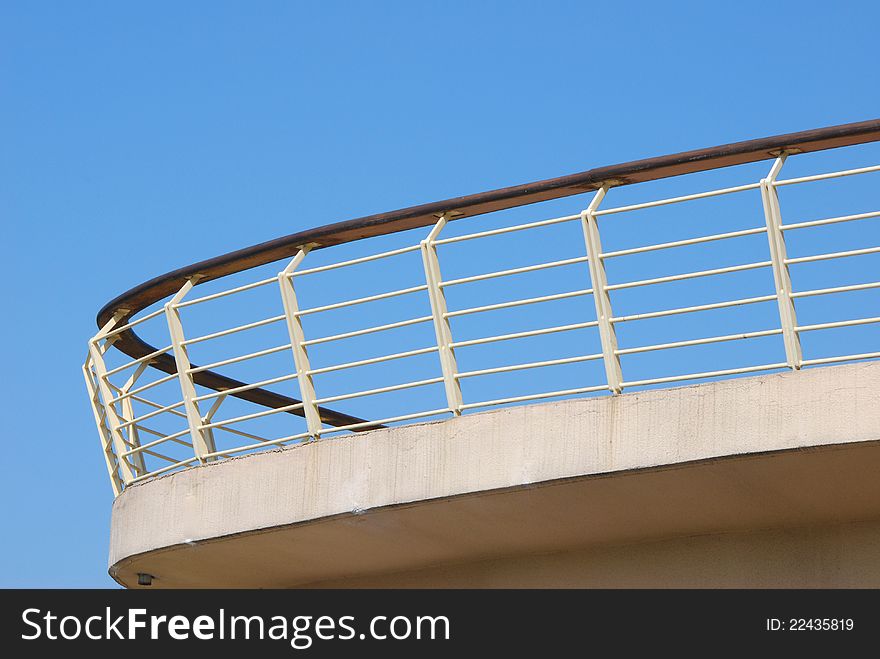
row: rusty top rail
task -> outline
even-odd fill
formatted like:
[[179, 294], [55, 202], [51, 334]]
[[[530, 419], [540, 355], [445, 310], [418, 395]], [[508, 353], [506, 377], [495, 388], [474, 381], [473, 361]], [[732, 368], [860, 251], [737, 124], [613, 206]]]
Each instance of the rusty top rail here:
[[[201, 283], [293, 256], [305, 244], [316, 249], [431, 225], [444, 213], [449, 220], [458, 219], [588, 192], [604, 186], [621, 186], [771, 159], [783, 152], [804, 153], [860, 144], [880, 140], [880, 119], [865, 121], [751, 140], [598, 168], [579, 173], [411, 207], [332, 224], [292, 234], [183, 267], [140, 284], [107, 303], [98, 313], [97, 324], [101, 328], [117, 313], [121, 324], [140, 311], [174, 293], [190, 278], [197, 277]], [[118, 334], [114, 347], [135, 359], [156, 352], [156, 348], [143, 340], [130, 328]], [[254, 389], [231, 394], [238, 398], [271, 408], [289, 406], [300, 401], [263, 389]], [[200, 371], [192, 376], [196, 384], [219, 391], [242, 386], [242, 382], [211, 371]], [[333, 426], [360, 423], [361, 419], [322, 408], [321, 418]], [[174, 357], [161, 353], [150, 362], [154, 368], [170, 374], [177, 372]]]

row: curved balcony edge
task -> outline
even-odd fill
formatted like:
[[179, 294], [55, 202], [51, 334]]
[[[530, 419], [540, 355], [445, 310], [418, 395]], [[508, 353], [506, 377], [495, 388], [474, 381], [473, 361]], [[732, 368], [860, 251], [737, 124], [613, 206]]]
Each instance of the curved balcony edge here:
[[[880, 519], [880, 485], [875, 476], [880, 463], [880, 362], [867, 362], [603, 397], [508, 408], [430, 423], [375, 430], [190, 468], [128, 487], [113, 503], [109, 573], [122, 585], [135, 587], [138, 573], [154, 575], [153, 587], [284, 587], [314, 584], [383, 586], [406, 583], [386, 576], [428, 569], [418, 586], [469, 585], [449, 576], [483, 560], [520, 560], [519, 578], [509, 572], [491, 583], [474, 581], [472, 585], [652, 585], [633, 573], [639, 567], [628, 563], [602, 581], [569, 572], [526, 578], [528, 557], [594, 547], [632, 546], [658, 540], [787, 528], [802, 528]], [[715, 577], [701, 581], [685, 568], [674, 585], [757, 585], [743, 577], [721, 578], [726, 566], [718, 564]], [[842, 584], [838, 565], [807, 583]]]

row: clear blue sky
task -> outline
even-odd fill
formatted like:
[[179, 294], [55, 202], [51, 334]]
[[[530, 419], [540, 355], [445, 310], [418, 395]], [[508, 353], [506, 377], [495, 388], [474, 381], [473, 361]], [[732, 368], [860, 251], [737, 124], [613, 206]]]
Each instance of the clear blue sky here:
[[4, 241], [2, 268], [4, 376], [0, 382], [2, 414], [0, 586], [112, 586], [106, 567], [111, 496], [79, 370], [97, 311], [106, 301], [135, 284], [180, 265], [304, 228], [419, 203], [692, 148], [880, 116], [876, 29], [880, 11], [877, 2], [601, 3], [577, 2], [153, 2], [6, 2], [0, 6], [0, 219]]

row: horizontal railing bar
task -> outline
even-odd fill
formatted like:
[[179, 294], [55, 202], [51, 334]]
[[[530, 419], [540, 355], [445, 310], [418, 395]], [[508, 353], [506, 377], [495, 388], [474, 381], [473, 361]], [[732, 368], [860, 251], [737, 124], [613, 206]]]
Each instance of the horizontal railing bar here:
[[202, 297], [189, 300], [185, 300], [176, 304], [175, 308], [182, 308], [223, 297], [237, 293], [246, 291], [272, 283], [277, 283], [277, 277], [270, 278], [251, 283]]
[[869, 353], [865, 353], [848, 355], [833, 357], [804, 360], [801, 362], [803, 366], [817, 365], [821, 364], [834, 363], [845, 361], [851, 361], [880, 358], [880, 352], [873, 352]]
[[[158, 452], [150, 450], [144, 450], [138, 449], [137, 452], [152, 456], [165, 461], [173, 463], [176, 461], [176, 458], [172, 458]], [[127, 455], [121, 458], [131, 469], [135, 473], [139, 470], [138, 466], [132, 463]]]
[[768, 267], [772, 266], [772, 261], [769, 260], [760, 262], [693, 272], [634, 281], [610, 285], [605, 288], [609, 291], [678, 281], [707, 276], [717, 275]]
[[[177, 458], [173, 458], [164, 454], [147, 449], [137, 451], [139, 454], [152, 456], [170, 463], [173, 463], [177, 461]], [[123, 458], [128, 465], [136, 472], [138, 470], [137, 466], [133, 464], [130, 460], [128, 456]]]
[[106, 382], [111, 388], [119, 393], [123, 393], [123, 391], [122, 387], [117, 385], [113, 383], [108, 380], [106, 380]]
[[788, 368], [788, 364], [785, 362], [771, 364], [714, 371], [690, 374], [624, 382], [622, 384], [626, 387], [642, 386], [687, 380], [702, 379], [712, 377], [716, 377], [777, 369], [778, 368]]
[[[160, 432], [142, 425], [137, 425], [138, 429], [146, 431], [151, 434], [168, 439], [182, 445], [193, 448], [191, 443], [179, 440], [175, 437], [166, 437]], [[230, 433], [262, 441], [265, 438], [232, 428], [222, 427], [220, 429]], [[188, 432], [188, 430], [184, 430], [184, 434]]]
[[490, 230], [483, 231], [464, 235], [445, 238], [432, 241], [436, 245], [441, 245], [507, 233], [557, 224], [580, 219], [580, 214], [526, 223], [513, 226]]
[[419, 244], [409, 246], [380, 253], [336, 263], [300, 270], [296, 270], [287, 275], [291, 277], [297, 277], [331, 270], [377, 260], [420, 250]]
[[534, 362], [469, 371], [455, 374], [455, 378], [459, 379], [527, 369], [569, 364], [602, 359], [603, 355], [602, 353]]
[[438, 284], [441, 288], [456, 285], [523, 273], [587, 262], [589, 258], [586, 256], [567, 259], [522, 267], [488, 273], [439, 282]]
[[231, 358], [203, 366], [199, 366], [187, 369], [188, 373], [192, 374], [238, 362], [244, 361], [248, 359], [269, 355], [289, 349], [291, 346], [289, 343], [284, 345], [271, 348], [259, 351], [245, 355]]
[[[166, 437], [165, 433], [156, 430], [146, 426], [139, 424], [137, 427], [138, 431], [144, 431], [148, 433], [162, 438]], [[127, 445], [133, 446], [134, 445], [126, 441]]]
[[122, 464], [123, 462], [127, 465], [133, 475], [138, 472], [138, 467], [131, 462], [129, 458], [124, 458], [121, 460], [117, 459], [117, 464]]
[[161, 474], [179, 467], [187, 465], [198, 461], [195, 457], [194, 458], [186, 459], [157, 470], [155, 470], [141, 476], [135, 478], [130, 481], [133, 484]]
[[[265, 438], [231, 428], [221, 427], [220, 429], [226, 432], [246, 437], [252, 439], [256, 439], [261, 441]], [[230, 455], [235, 451], [229, 450], [212, 453], [211, 456], [222, 455]], [[191, 443], [183, 442], [177, 439], [172, 439], [177, 443], [184, 445], [192, 449], [193, 447]], [[138, 428], [144, 429], [143, 425]], [[160, 433], [154, 433], [155, 434], [162, 434]]]
[[729, 301], [677, 308], [674, 309], [615, 317], [611, 319], [611, 323], [623, 322], [668, 316], [737, 306], [749, 304], [765, 302], [777, 299], [775, 295], [766, 295], [750, 298], [746, 298]]
[[813, 181], [822, 180], [866, 173], [880, 171], [880, 165], [865, 167], [828, 173], [774, 181], [772, 184], [777, 187]]
[[154, 381], [137, 388], [131, 390], [125, 393], [110, 399], [109, 403], [114, 404], [130, 397], [136, 396], [138, 394], [151, 388], [178, 378], [177, 372], [160, 378]]
[[433, 378], [394, 385], [379, 388], [332, 396], [316, 400], [316, 404], [321, 404], [360, 397], [363, 397], [400, 390], [419, 387], [443, 382], [443, 376]]
[[329, 428], [322, 431], [322, 435], [326, 435], [347, 430], [353, 430], [364, 427], [382, 425], [395, 422], [419, 418], [434, 416], [451, 412], [448, 407], [425, 412], [415, 413], [386, 418], [375, 421], [369, 421]]
[[584, 289], [574, 291], [530, 298], [499, 303], [453, 311], [444, 313], [442, 317], [449, 318], [470, 314], [538, 303], [558, 300], [593, 294], [593, 289]]
[[791, 293], [789, 297], [798, 298], [829, 294], [848, 292], [871, 289], [880, 287], [880, 281], [874, 282], [820, 289], [816, 289]]
[[431, 321], [433, 316], [424, 316], [422, 317], [361, 329], [330, 336], [316, 338], [302, 342], [302, 346], [308, 346], [369, 334], [418, 324]]
[[124, 457], [138, 452], [144, 449], [151, 448], [164, 442], [173, 440], [189, 433], [189, 428], [170, 435], [160, 436], [160, 438], [133, 448], [122, 453], [121, 456]]
[[[166, 460], [174, 463], [175, 459], [150, 450], [145, 450], [146, 444], [129, 452], [132, 453], [140, 452]], [[193, 448], [191, 443], [183, 442], [177, 439], [166, 437], [164, 441], [172, 441], [185, 446], [191, 449]], [[211, 455], [216, 455], [227, 456], [230, 454], [227, 450], [222, 452], [217, 452]], [[160, 441], [150, 443], [155, 444], [162, 442]], [[139, 426], [140, 429], [146, 429], [142, 426]]]
[[717, 196], [760, 188], [760, 183], [751, 183], [744, 185], [699, 193], [670, 198], [654, 201], [607, 209], [595, 211], [594, 215], [598, 216], [626, 212], [660, 206], [683, 202], [704, 198]]
[[880, 217], [880, 211], [874, 211], [865, 213], [821, 219], [783, 225], [779, 228], [783, 231], [820, 226], [844, 222]]
[[205, 335], [184, 340], [181, 345], [189, 345], [217, 338], [239, 332], [251, 329], [281, 321], [285, 319], [285, 315], [280, 315], [236, 327], [231, 328]]
[[461, 406], [462, 410], [480, 407], [485, 407], [509, 403], [531, 400], [537, 400], [561, 396], [576, 395], [576, 394], [594, 392], [608, 389], [607, 385], [594, 386], [572, 389], [549, 392], [539, 394], [519, 396], [465, 404]]
[[120, 366], [107, 370], [105, 374], [105, 378], [109, 377], [122, 371], [144, 362], [148, 362], [154, 359], [158, 356], [171, 350], [174, 347], [170, 345], [168, 346], [154, 351]]
[[761, 234], [767, 231], [766, 227], [756, 228], [712, 235], [639, 247], [601, 253], [599, 256], [604, 259], [653, 251], [697, 244], [732, 238]]
[[476, 339], [453, 342], [449, 346], [453, 348], [470, 346], [493, 342], [536, 336], [553, 333], [580, 329], [597, 326], [597, 321], [586, 322], [541, 329], [487, 337]]
[[[188, 433], [189, 432], [188, 428], [181, 432], [176, 433], [172, 436], [168, 436], [164, 433], [140, 424], [137, 427], [138, 431], [143, 431], [158, 437], [162, 438], [166, 441], [171, 441], [191, 449], [193, 448], [192, 443], [179, 439], [179, 437]], [[134, 445], [127, 442], [127, 445], [134, 446]]]
[[313, 369], [307, 372], [308, 375], [314, 375], [367, 365], [424, 354], [435, 352], [440, 349], [436, 346], [429, 347], [373, 358]]
[[163, 307], [140, 318], [114, 328], [105, 333], [104, 338], [107, 338], [114, 335], [132, 328], [140, 324], [158, 316], [163, 315], [165, 311]]
[[880, 246], [832, 253], [821, 254], [801, 257], [788, 258], [784, 261], [787, 265], [825, 260], [871, 254], [876, 253], [880, 253]]
[[193, 400], [197, 402], [226, 395], [231, 395], [245, 391], [286, 381], [292, 380], [297, 378], [297, 373], [292, 373], [281, 376], [257, 382], [219, 391], [213, 391], [207, 394], [196, 396]]
[[146, 414], [123, 423], [119, 424], [120, 429], [128, 427], [154, 417], [158, 415], [180, 407], [184, 405], [184, 401], [180, 401], [170, 405], [160, 407]]
[[687, 340], [661, 344], [656, 344], [616, 350], [614, 354], [621, 355], [634, 354], [652, 351], [709, 344], [744, 339], [757, 338], [782, 334], [782, 329], [767, 330], [717, 336], [699, 339]]
[[300, 409], [305, 405], [301, 402], [298, 403], [262, 411], [209, 423], [201, 424], [197, 428], [204, 430], [220, 427], [267, 416], [278, 413], [291, 411], [296, 409]]
[[217, 429], [233, 434], [261, 441], [265, 441], [264, 437], [257, 435], [238, 430], [230, 427], [222, 426]]
[[140, 452], [166, 461], [172, 463], [174, 463], [178, 460], [155, 451], [149, 450], [144, 450]]
[[[178, 441], [180, 437], [186, 436], [189, 432], [189, 427], [168, 435], [160, 435], [164, 441], [176, 441], [186, 446], [192, 447], [192, 442]], [[137, 428], [153, 433], [157, 433], [159, 432], [140, 425]]]
[[341, 308], [389, 298], [423, 291], [427, 290], [427, 285], [421, 285], [413, 287], [406, 288], [356, 299], [301, 310], [296, 312], [295, 315], [302, 316]]
[[206, 454], [202, 457], [206, 458], [217, 457], [224, 454], [233, 454], [268, 446], [281, 444], [309, 437], [310, 433], [306, 432], [298, 434], [271, 440], [262, 441], [254, 444], [228, 449], [223, 452], [218, 451]]
[[[156, 408], [164, 407], [160, 404], [141, 397], [136, 396], [132, 396], [132, 400], [137, 401]], [[183, 418], [187, 418], [185, 413], [178, 411], [174, 409], [167, 410], [170, 414], [178, 416]]]
[[796, 332], [803, 332], [844, 327], [855, 326], [866, 324], [871, 324], [880, 322], [880, 316], [859, 319], [847, 320], [800, 326], [795, 327]]

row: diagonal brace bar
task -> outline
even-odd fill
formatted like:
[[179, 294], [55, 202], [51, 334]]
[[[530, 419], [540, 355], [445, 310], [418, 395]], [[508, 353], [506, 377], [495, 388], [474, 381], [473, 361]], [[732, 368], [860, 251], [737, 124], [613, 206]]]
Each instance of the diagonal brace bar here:
[[581, 213], [581, 221], [586, 245], [590, 275], [591, 279], [603, 357], [608, 387], [614, 393], [621, 393], [623, 380], [611, 305], [597, 219], [595, 213], [610, 187], [606, 184], [597, 190], [586, 210]]
[[789, 268], [786, 262], [786, 249], [782, 225], [781, 211], [775, 183], [785, 161], [787, 155], [783, 153], [775, 161], [767, 177], [760, 181], [760, 187], [768, 237], [774, 280], [787, 363], [790, 368], [795, 370], [800, 369], [802, 362], [802, 350], [798, 332], [795, 307], [792, 295], [792, 287]]
[[461, 415], [463, 401], [452, 337], [451, 325], [448, 317], [445, 293], [440, 285], [442, 280], [436, 243], [436, 239], [449, 220], [444, 212], [440, 217], [425, 239], [420, 242], [420, 246], [436, 338], [448, 407], [455, 417]]
[[292, 276], [295, 270], [302, 262], [311, 249], [312, 245], [304, 245], [279, 275], [278, 280], [293, 357], [308, 431], [313, 440], [319, 439], [324, 429], [317, 403], [317, 398], [308, 355], [305, 343], [305, 336]]
[[196, 276], [188, 279], [178, 292], [164, 307], [170, 336], [188, 424], [192, 440], [195, 455], [201, 465], [213, 459], [202, 457], [217, 450], [212, 437], [202, 429], [202, 418], [196, 398], [195, 384], [190, 370], [191, 366], [185, 341], [185, 337], [179, 310], [177, 306], [190, 291], [200, 277]]

